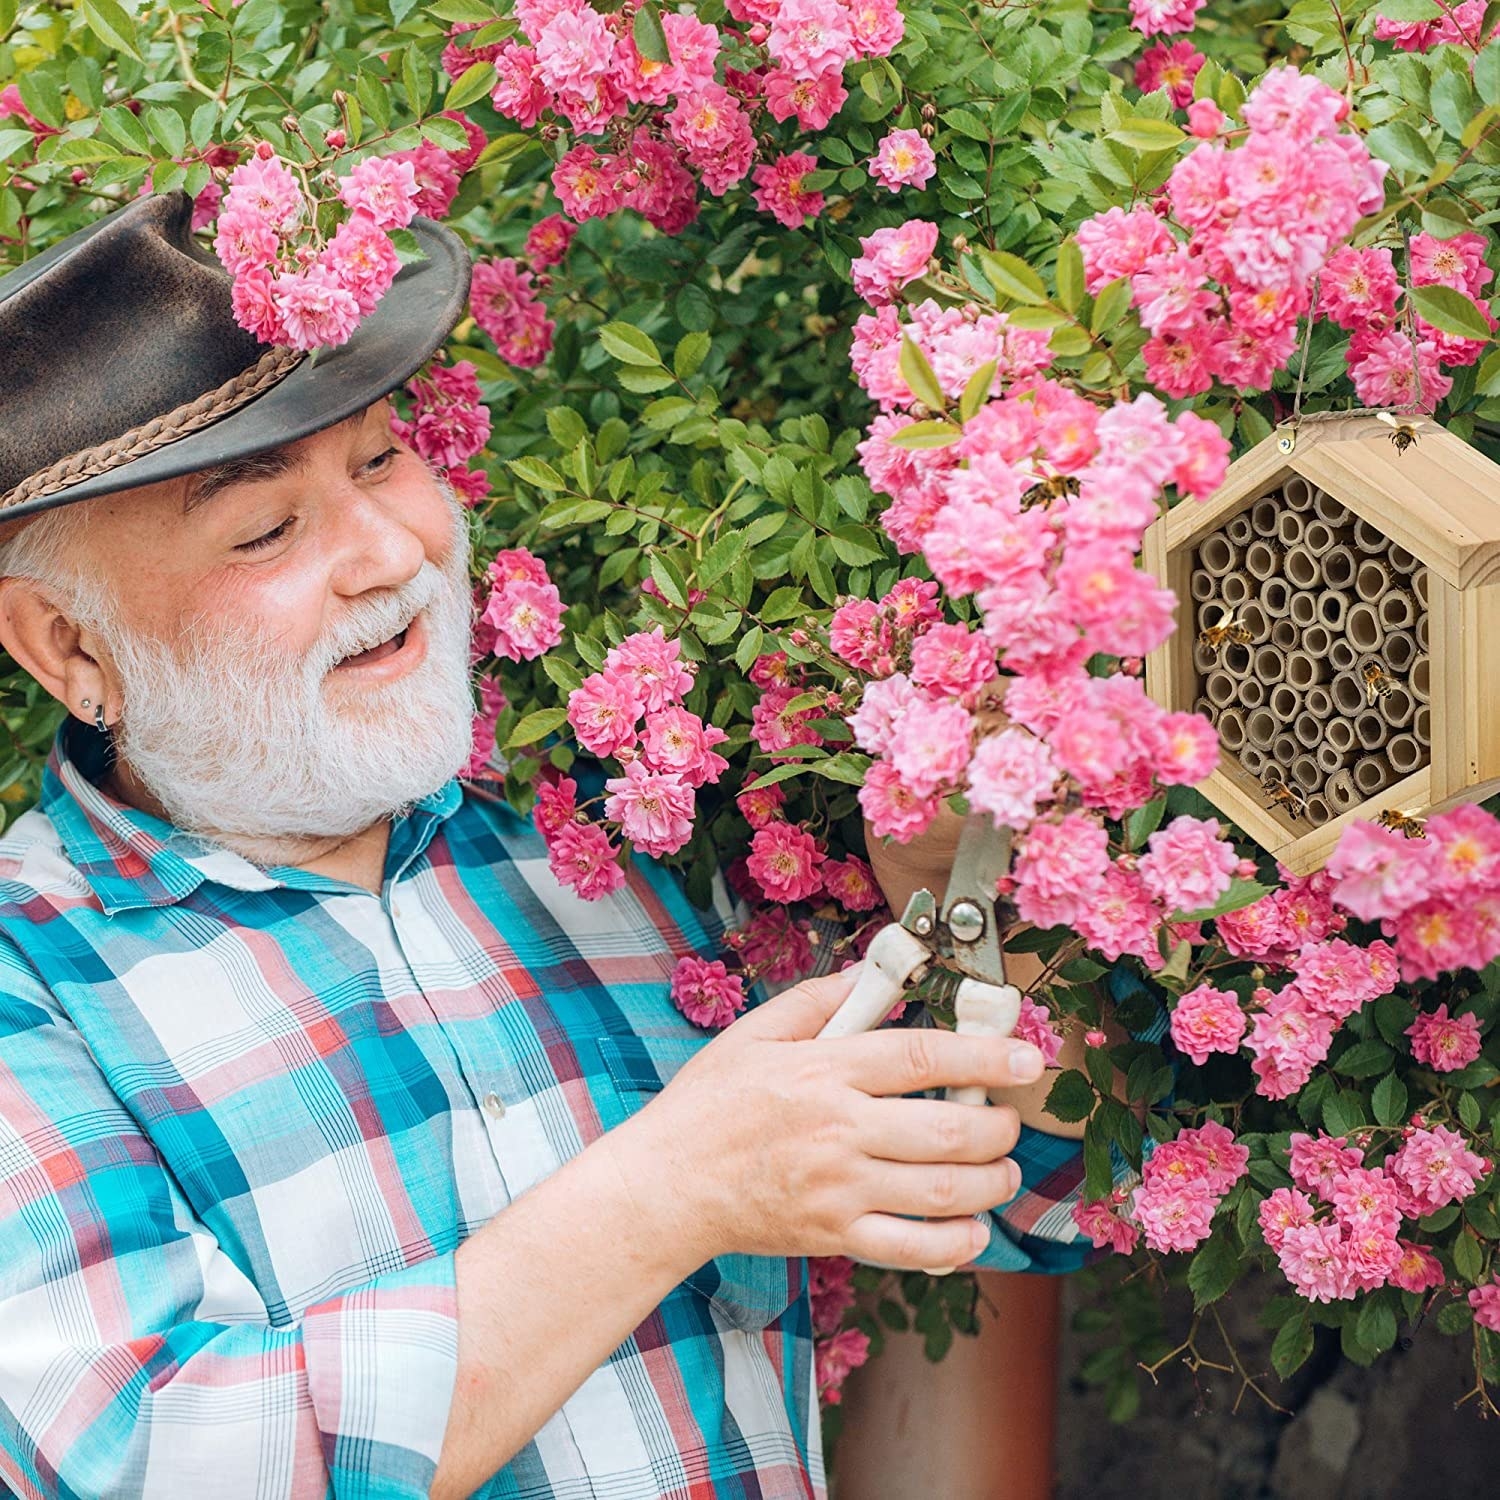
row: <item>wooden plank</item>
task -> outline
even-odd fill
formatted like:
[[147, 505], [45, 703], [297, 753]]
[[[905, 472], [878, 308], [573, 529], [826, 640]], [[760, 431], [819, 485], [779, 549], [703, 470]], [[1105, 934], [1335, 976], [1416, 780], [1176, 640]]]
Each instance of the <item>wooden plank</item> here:
[[1274, 436], [1263, 441], [1231, 464], [1220, 487], [1204, 502], [1185, 500], [1172, 507], [1163, 520], [1168, 551], [1192, 547], [1263, 495], [1275, 491], [1294, 472], [1293, 467], [1279, 450]]
[[1423, 768], [1408, 777], [1396, 782], [1374, 797], [1294, 841], [1280, 853], [1281, 862], [1298, 875], [1306, 875], [1322, 868], [1336, 847], [1345, 829], [1356, 820], [1372, 821], [1384, 810], [1424, 810], [1429, 806], [1430, 768]]
[[1429, 610], [1432, 738], [1431, 759], [1431, 800], [1441, 802], [1479, 779], [1477, 732], [1467, 705], [1477, 703], [1480, 689], [1478, 663], [1482, 647], [1472, 618], [1466, 621], [1465, 594], [1434, 571], [1429, 580]]
[[1148, 696], [1170, 712], [1190, 710], [1196, 693], [1197, 676], [1191, 657], [1196, 632], [1193, 627], [1194, 610], [1189, 591], [1192, 561], [1191, 552], [1167, 553], [1163, 517], [1149, 527], [1143, 539], [1142, 559], [1145, 569], [1176, 595], [1178, 629], [1146, 657], [1145, 680]]

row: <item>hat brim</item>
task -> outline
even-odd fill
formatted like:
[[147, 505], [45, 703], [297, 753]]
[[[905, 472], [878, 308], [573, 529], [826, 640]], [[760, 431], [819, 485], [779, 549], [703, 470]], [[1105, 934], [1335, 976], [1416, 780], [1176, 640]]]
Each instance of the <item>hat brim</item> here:
[[53, 508], [159, 482], [279, 448], [344, 420], [402, 385], [438, 350], [463, 313], [468, 293], [472, 260], [458, 235], [438, 223], [418, 217], [410, 226], [426, 258], [404, 265], [384, 297], [345, 345], [320, 350], [300, 363], [279, 383], [218, 421], [107, 472], [0, 512], [0, 523], [8, 523]]

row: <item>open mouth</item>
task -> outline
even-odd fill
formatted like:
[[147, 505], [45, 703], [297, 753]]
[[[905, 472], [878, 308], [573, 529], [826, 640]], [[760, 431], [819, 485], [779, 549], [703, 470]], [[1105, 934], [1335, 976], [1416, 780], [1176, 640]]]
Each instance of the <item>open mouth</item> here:
[[405, 645], [410, 628], [410, 624], [399, 632], [378, 645], [346, 657], [338, 663], [338, 669], [369, 665], [382, 661], [398, 653]]

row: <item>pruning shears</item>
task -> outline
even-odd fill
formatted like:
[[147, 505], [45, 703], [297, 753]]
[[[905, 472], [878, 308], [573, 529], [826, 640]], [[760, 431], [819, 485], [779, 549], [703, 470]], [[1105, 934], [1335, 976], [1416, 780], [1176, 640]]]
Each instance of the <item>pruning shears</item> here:
[[[1010, 828], [997, 828], [988, 813], [970, 813], [964, 824], [950, 876], [941, 901], [927, 888], [913, 892], [899, 921], [888, 924], [873, 938], [854, 989], [819, 1035], [830, 1038], [859, 1034], [880, 1024], [908, 990], [933, 971], [952, 998], [958, 1033], [973, 1035], [1009, 1035], [1019, 1019], [1021, 995], [1006, 979], [997, 903], [997, 883], [1009, 873], [1012, 837]], [[988, 1101], [982, 1085], [947, 1089], [949, 1101], [979, 1105]]]

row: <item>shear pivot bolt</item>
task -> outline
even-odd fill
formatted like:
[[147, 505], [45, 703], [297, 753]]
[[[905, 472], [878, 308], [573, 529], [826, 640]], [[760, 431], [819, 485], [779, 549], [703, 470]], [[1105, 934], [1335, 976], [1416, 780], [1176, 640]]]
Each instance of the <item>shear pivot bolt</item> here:
[[960, 901], [954, 905], [948, 916], [948, 924], [950, 932], [955, 940], [966, 943], [977, 942], [983, 935], [985, 928], [984, 915], [977, 905], [968, 901]]
[[932, 918], [926, 914], [916, 918], [913, 925], [918, 934], [925, 937], [931, 935], [934, 926]]

